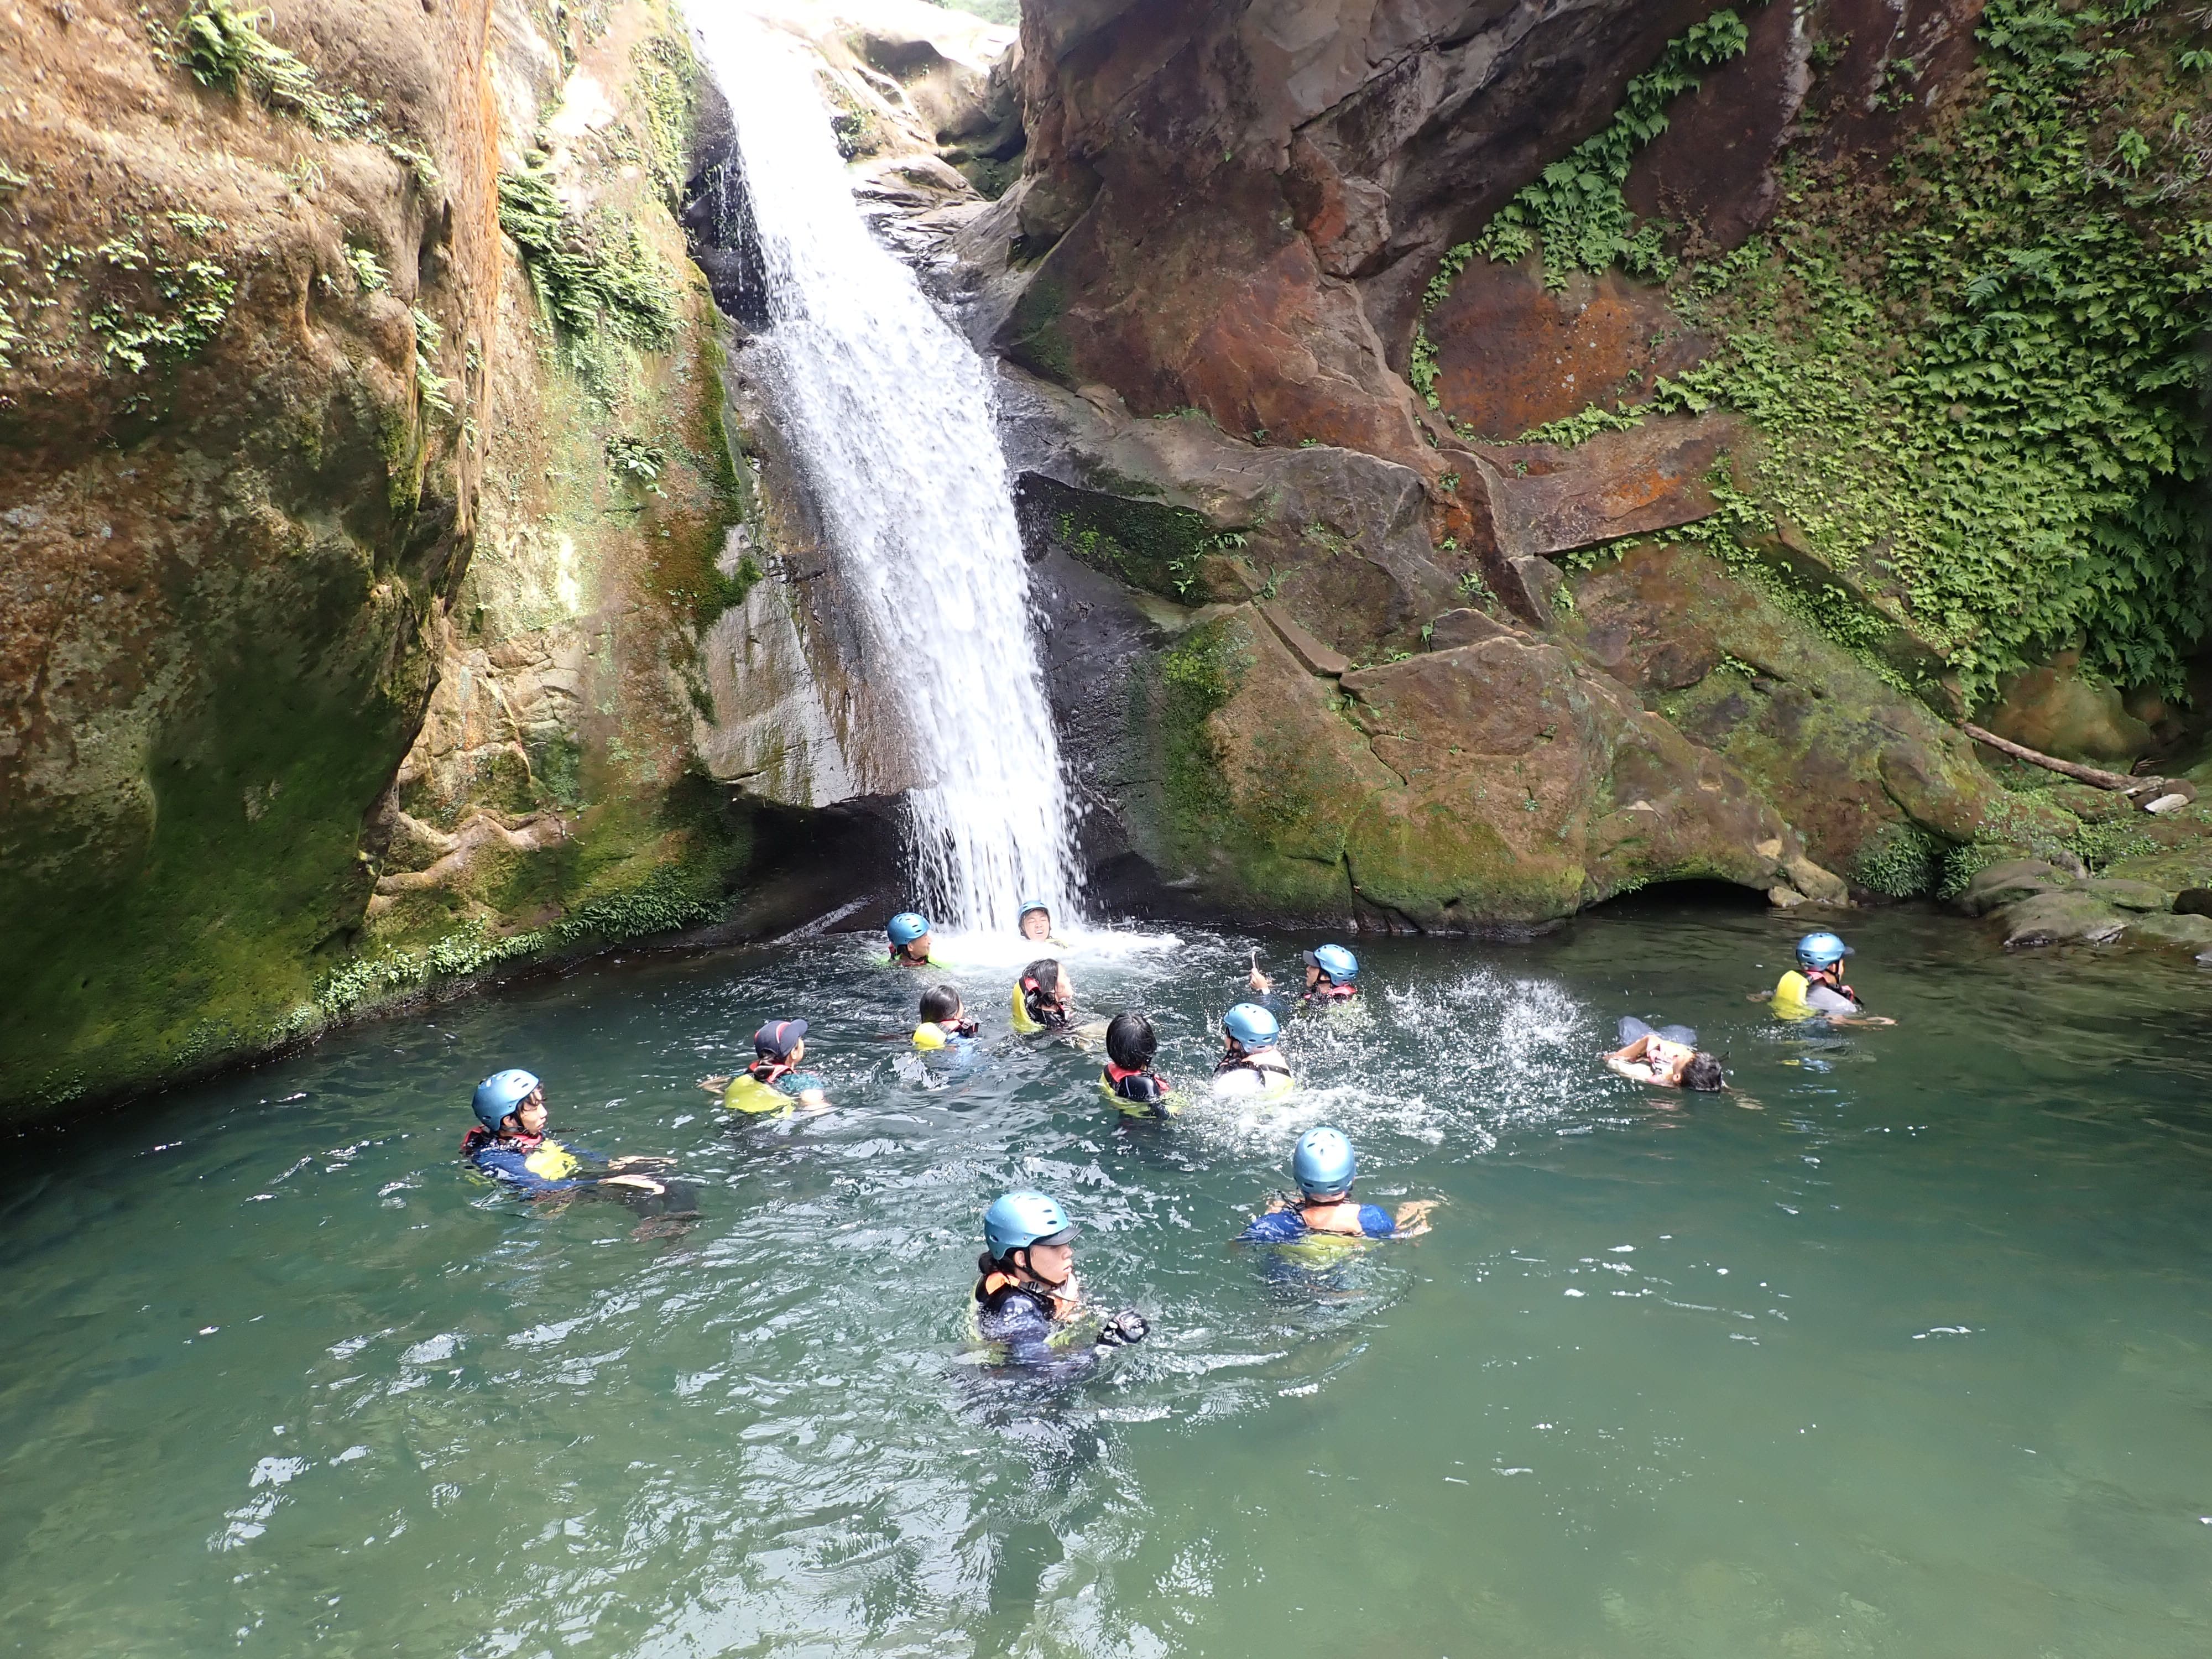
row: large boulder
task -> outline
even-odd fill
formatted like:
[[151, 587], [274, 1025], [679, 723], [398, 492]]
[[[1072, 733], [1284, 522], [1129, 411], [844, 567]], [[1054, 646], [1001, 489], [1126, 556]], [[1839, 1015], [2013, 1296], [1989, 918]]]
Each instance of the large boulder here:
[[1920, 701], [1901, 693], [1875, 669], [1806, 625], [1755, 581], [1743, 580], [1698, 546], [1640, 544], [1600, 562], [1576, 580], [1567, 629], [1593, 657], [1691, 737], [1728, 757], [1804, 835], [1812, 854], [1829, 868], [1854, 875], [1886, 847], [1885, 833], [1901, 829], [1925, 835], [1938, 848], [1990, 838], [2024, 845], [2062, 842], [2078, 824], [2036, 797], [2008, 794], [1979, 763], [1971, 743]]
[[1164, 653], [1149, 707], [1157, 769], [1132, 796], [1137, 845], [1165, 878], [1239, 913], [1444, 930], [1544, 923], [1649, 882], [1703, 877], [1840, 902], [1843, 884], [1806, 859], [1796, 835], [1726, 762], [1692, 744], [1560, 645], [1505, 629], [1474, 643], [1329, 675], [1316, 673], [1255, 605], [1208, 617]]

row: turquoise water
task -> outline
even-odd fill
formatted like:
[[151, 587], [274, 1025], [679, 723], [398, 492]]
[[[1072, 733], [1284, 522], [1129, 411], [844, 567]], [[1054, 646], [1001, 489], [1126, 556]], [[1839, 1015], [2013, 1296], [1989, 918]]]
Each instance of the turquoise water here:
[[[1777, 1030], [1741, 994], [1779, 971], [1786, 921], [1650, 900], [1530, 945], [1359, 941], [1376, 990], [1363, 1018], [1295, 1028], [1305, 1091], [1279, 1109], [1200, 1103], [1171, 1126], [1122, 1127], [1092, 1085], [1096, 1061], [1060, 1040], [1007, 1041], [964, 1083], [928, 1089], [891, 1030], [919, 985], [866, 966], [857, 941], [600, 968], [347, 1035], [295, 1060], [17, 1145], [0, 1223], [10, 1320], [0, 1369], [0, 1650], [27, 1654], [1262, 1654], [1310, 1648], [1346, 1656], [2200, 1656], [2212, 1649], [2212, 1019], [2188, 970], [1996, 957], [1953, 925], [1897, 915], [1856, 920], [1857, 984], [1901, 1025], [1815, 1043]], [[1076, 1389], [1040, 1398], [958, 1362], [981, 1206], [1015, 1182], [1055, 1190], [1088, 1227], [1079, 1263], [1095, 1294], [1151, 1315], [1157, 1338]], [[514, 1063], [547, 1077], [557, 1127], [605, 1151], [673, 1156], [703, 1188], [688, 1232], [602, 1201], [536, 1212], [471, 1185], [453, 1162], [475, 1078]], [[1296, 1134], [1328, 1120], [1355, 1135], [1368, 1199], [1443, 1198], [1435, 1232], [1304, 1277], [1224, 1242], [1282, 1176]], [[1159, 1010], [1170, 1075], [1196, 1074], [1250, 944], [1285, 972], [1304, 943], [1195, 932], [1176, 948], [1071, 954], [1080, 1001]], [[729, 1064], [764, 1017], [805, 1013], [839, 1109], [823, 1118], [729, 1126], [693, 1081]], [[1729, 1057], [1738, 1094], [1687, 1104], [1609, 1077], [1590, 1056], [1622, 1012], [1692, 1023]], [[975, 971], [969, 1001], [1003, 1034], [1003, 972]]]

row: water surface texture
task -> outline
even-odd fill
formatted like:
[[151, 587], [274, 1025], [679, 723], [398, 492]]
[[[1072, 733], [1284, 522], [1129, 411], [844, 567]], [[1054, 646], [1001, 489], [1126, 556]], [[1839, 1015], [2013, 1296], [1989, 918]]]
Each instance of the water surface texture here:
[[[992, 1052], [964, 1080], [925, 1075], [896, 1042], [921, 981], [865, 965], [872, 941], [605, 967], [330, 1040], [300, 1059], [18, 1146], [0, 1224], [10, 1317], [0, 1367], [0, 1650], [50, 1656], [161, 1653], [1158, 1655], [1663, 1656], [2203, 1656], [2212, 1643], [2212, 1405], [2208, 1024], [2194, 980], [1988, 957], [1979, 942], [1909, 916], [1857, 920], [1857, 984], [1901, 1026], [1820, 1040], [1778, 1030], [1741, 993], [1779, 970], [1789, 922], [1650, 900], [1528, 946], [1358, 941], [1375, 989], [1362, 1016], [1293, 1028], [1306, 1090], [1278, 1109], [1199, 1103], [1171, 1125], [1121, 1127], [1074, 1045], [1005, 1036], [1009, 951], [965, 975]], [[1055, 1190], [1086, 1226], [1079, 1266], [1098, 1295], [1146, 1310], [1158, 1336], [1073, 1391], [1040, 1399], [959, 1362], [981, 1206], [1016, 1182]], [[669, 1154], [703, 1183], [699, 1224], [673, 1238], [612, 1201], [534, 1210], [473, 1185], [453, 1161], [475, 1078], [512, 1063], [547, 1077], [559, 1127], [605, 1151]], [[1226, 1243], [1316, 1121], [1356, 1136], [1368, 1198], [1443, 1197], [1436, 1232], [1307, 1274]], [[1285, 970], [1303, 943], [1195, 933], [1180, 945], [1071, 952], [1080, 1000], [1158, 1010], [1171, 1076], [1197, 1073], [1250, 944]], [[693, 1082], [730, 1064], [763, 1017], [807, 1015], [838, 1109], [823, 1118], [732, 1126]], [[1620, 1013], [1691, 1022], [1729, 1056], [1741, 1096], [1685, 1104], [1610, 1077], [1590, 1056]]]
[[767, 353], [779, 425], [812, 490], [869, 637], [868, 675], [903, 706], [913, 777], [868, 780], [877, 788], [906, 793], [917, 889], [935, 916], [963, 927], [1012, 927], [1019, 902], [1035, 896], [1066, 917], [1074, 903], [1058, 745], [1027, 613], [1027, 570], [984, 366], [966, 340], [936, 313], [909, 270], [872, 237], [861, 217], [809, 66], [785, 38], [732, 5], [700, 13], [699, 46], [732, 111], [746, 202], [763, 266], [771, 329], [750, 350]]

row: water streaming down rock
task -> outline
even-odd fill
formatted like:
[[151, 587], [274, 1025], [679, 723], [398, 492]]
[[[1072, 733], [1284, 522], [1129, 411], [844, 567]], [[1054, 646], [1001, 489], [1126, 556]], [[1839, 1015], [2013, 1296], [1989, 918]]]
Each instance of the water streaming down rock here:
[[908, 791], [908, 832], [920, 897], [940, 921], [959, 929], [1011, 927], [1020, 899], [1038, 896], [1065, 915], [1076, 898], [1057, 740], [1027, 614], [1027, 573], [984, 367], [967, 342], [937, 313], [908, 269], [873, 239], [860, 215], [807, 64], [783, 40], [733, 7], [698, 15], [702, 50], [734, 114], [745, 211], [761, 269], [769, 331], [754, 349], [769, 352], [781, 427], [816, 497], [848, 585], [866, 609], [869, 676], [896, 688], [920, 786]]

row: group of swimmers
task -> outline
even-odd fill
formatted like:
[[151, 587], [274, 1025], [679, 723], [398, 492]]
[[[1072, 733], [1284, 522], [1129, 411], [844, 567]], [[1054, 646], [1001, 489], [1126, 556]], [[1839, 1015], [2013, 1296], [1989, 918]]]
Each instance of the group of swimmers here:
[[[970, 1310], [975, 1339], [996, 1362], [1059, 1371], [1144, 1340], [1150, 1327], [1133, 1309], [1103, 1315], [1085, 1301], [1073, 1265], [1077, 1227], [1054, 1197], [1024, 1189], [1002, 1194], [988, 1207]], [[461, 1155], [480, 1172], [536, 1199], [606, 1186], [625, 1197], [667, 1198], [669, 1159], [605, 1158], [550, 1137], [543, 1084], [528, 1071], [495, 1073], [477, 1087], [472, 1104], [478, 1122], [464, 1141]], [[1433, 1200], [1405, 1203], [1395, 1213], [1353, 1200], [1357, 1152], [1340, 1129], [1323, 1126], [1304, 1133], [1291, 1163], [1297, 1195], [1279, 1195], [1237, 1237], [1242, 1242], [1282, 1246], [1311, 1239], [1406, 1238], [1426, 1231]], [[1304, 953], [1304, 989], [1293, 1005], [1252, 959], [1246, 981], [1254, 999], [1233, 1005], [1221, 1020], [1223, 1047], [1212, 1075], [1216, 1094], [1273, 1097], [1295, 1083], [1279, 1045], [1284, 1023], [1296, 1010], [1326, 1011], [1355, 1006], [1362, 994], [1357, 957], [1332, 943]], [[754, 1034], [755, 1060], [743, 1073], [702, 1079], [729, 1110], [754, 1116], [828, 1109], [826, 1081], [804, 1067], [807, 1021], [772, 1019]], [[1797, 943], [1795, 965], [1763, 999], [1784, 1018], [1850, 1024], [1893, 1024], [1868, 1015], [1842, 972], [1851, 949], [1832, 933], [1812, 933]], [[1158, 1033], [1143, 1013], [1122, 1012], [1103, 1028], [1107, 1058], [1097, 1084], [1117, 1109], [1132, 1117], [1169, 1118], [1182, 1109], [1185, 1097], [1157, 1069]], [[1610, 1070], [1635, 1081], [1707, 1093], [1726, 1087], [1722, 1060], [1698, 1048], [1694, 1030], [1623, 1018], [1619, 1048], [1601, 1056]], [[1024, 967], [1012, 991], [1012, 1023], [1018, 1033], [1077, 1032], [1073, 986], [1057, 958], [1042, 957]], [[960, 1060], [980, 1041], [980, 1028], [951, 985], [934, 983], [921, 991], [910, 1043], [924, 1054]], [[890, 920], [887, 968], [935, 969], [930, 921], [910, 911]], [[1024, 939], [1057, 945], [1046, 905], [1025, 902], [1018, 921]]]

